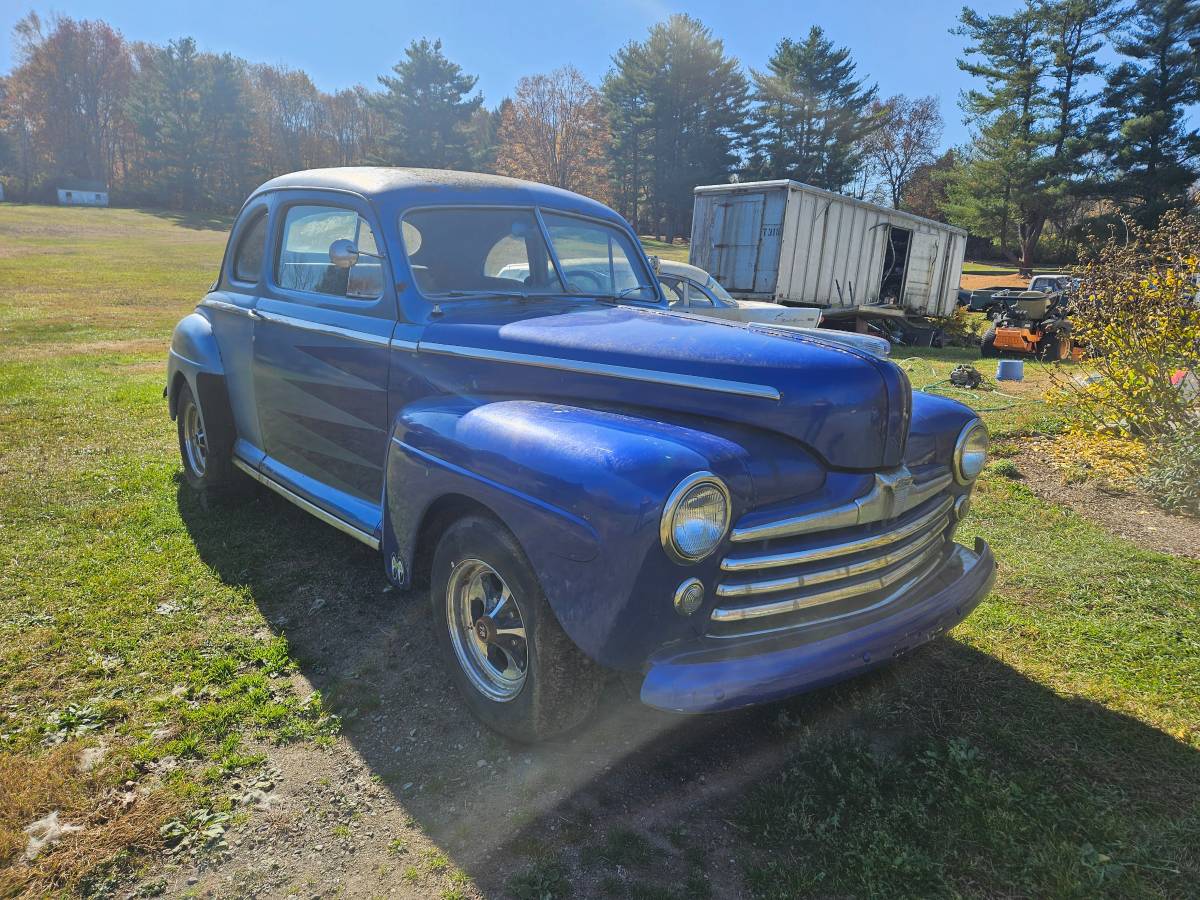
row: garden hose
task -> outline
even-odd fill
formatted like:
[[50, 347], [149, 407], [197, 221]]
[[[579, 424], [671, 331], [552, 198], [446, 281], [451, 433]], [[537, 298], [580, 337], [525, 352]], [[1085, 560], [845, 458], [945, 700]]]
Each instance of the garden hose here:
[[[1021, 404], [1044, 404], [1044, 400], [1021, 397], [1001, 391], [985, 376], [981, 374], [981, 383], [978, 389], [974, 390], [951, 385], [949, 378], [943, 378], [921, 385], [914, 385], [914, 389], [946, 396], [963, 395], [975, 401], [972, 405], [977, 412], [1005, 411]], [[894, 361], [912, 375], [911, 366], [917, 363], [925, 363], [932, 375], [935, 370], [923, 359], [916, 356]], [[983, 402], [982, 392], [1002, 397], [1011, 402], [1002, 405], [982, 406], [974, 405]]]

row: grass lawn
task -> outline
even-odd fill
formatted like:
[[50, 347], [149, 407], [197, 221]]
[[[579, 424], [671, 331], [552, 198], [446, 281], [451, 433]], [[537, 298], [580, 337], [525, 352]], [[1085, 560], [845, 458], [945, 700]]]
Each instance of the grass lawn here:
[[[964, 261], [963, 274], [1002, 276], [1015, 275], [1019, 272], [1017, 266], [998, 262], [984, 261]], [[1063, 267], [1059, 266], [1036, 266], [1031, 270], [1036, 274], [1060, 272]]]
[[685, 263], [689, 262], [689, 246], [685, 243], [678, 243], [670, 244], [645, 235], [641, 236], [641, 242], [647, 254], [657, 256], [666, 259]]
[[[181, 487], [175, 437], [160, 393], [169, 330], [211, 283], [224, 245], [223, 223], [143, 212], [0, 205], [0, 896], [30, 891], [106, 896], [165, 852], [216, 854], [222, 835], [252, 826], [263, 815], [229, 801], [231, 780], [255, 778], [278, 746], [331, 748], [377, 727], [358, 712], [392, 705], [417, 718], [416, 702], [340, 672], [337, 698], [301, 690], [318, 642], [297, 642], [263, 610], [285, 604], [323, 570], [348, 571], [346, 591], [378, 582], [375, 562], [299, 512], [281, 524], [281, 501], [215, 513]], [[532, 816], [500, 854], [515, 874], [487, 895], [660, 897], [755, 896], [1183, 896], [1200, 884], [1200, 564], [1140, 549], [1063, 509], [1045, 503], [999, 469], [985, 473], [960, 540], [985, 536], [1002, 564], [994, 594], [953, 634], [878, 674], [739, 717], [684, 721], [672, 741], [652, 746], [644, 782], [632, 767], [619, 799], [582, 827], [567, 827], [561, 814]], [[982, 410], [1002, 457], [1032, 432], [1054, 432], [1055, 416], [1040, 402], [1046, 375], [1029, 363], [1027, 381], [999, 392], [949, 393]], [[481, 896], [467, 880], [486, 882], [495, 864], [456, 873], [457, 856], [434, 852], [405, 879], [446, 896]], [[914, 386], [943, 391], [952, 366], [976, 359], [971, 350], [901, 352]], [[86, 830], [26, 865], [24, 826], [53, 810]], [[654, 783], [676, 804], [655, 825], [617, 815]], [[362, 754], [403, 814], [408, 780]], [[685, 776], [717, 758], [708, 781], [736, 777], [737, 789], [718, 796]], [[495, 740], [462, 727], [470, 771]], [[422, 704], [445, 719], [450, 699]], [[385, 859], [402, 851], [382, 837]], [[687, 253], [646, 242], [651, 252]]]

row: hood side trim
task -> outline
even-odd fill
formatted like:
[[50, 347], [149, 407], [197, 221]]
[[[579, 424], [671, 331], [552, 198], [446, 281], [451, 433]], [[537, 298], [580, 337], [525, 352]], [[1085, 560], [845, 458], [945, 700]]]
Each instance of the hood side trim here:
[[782, 399], [779, 390], [772, 386], [675, 373], [664, 371], [497, 350], [436, 343], [420, 342], [417, 349], [421, 352], [524, 365], [582, 374], [594, 375], [737, 395], [776, 401]]

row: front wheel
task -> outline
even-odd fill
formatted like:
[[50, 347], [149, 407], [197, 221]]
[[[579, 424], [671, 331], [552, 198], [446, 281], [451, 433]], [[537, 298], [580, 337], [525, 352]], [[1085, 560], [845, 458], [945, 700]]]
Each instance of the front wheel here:
[[981, 339], [980, 350], [981, 357], [986, 358], [994, 358], [999, 357], [1000, 353], [995, 347], [996, 333], [996, 328], [993, 326], [985, 331]]
[[540, 588], [540, 584], [514, 537], [499, 523], [482, 516], [469, 516], [454, 523], [443, 535], [435, 552], [430, 591], [434, 625], [445, 660], [458, 689], [473, 712], [487, 727], [522, 742], [540, 741], [577, 725], [590, 714], [603, 687], [602, 673], [562, 631]]

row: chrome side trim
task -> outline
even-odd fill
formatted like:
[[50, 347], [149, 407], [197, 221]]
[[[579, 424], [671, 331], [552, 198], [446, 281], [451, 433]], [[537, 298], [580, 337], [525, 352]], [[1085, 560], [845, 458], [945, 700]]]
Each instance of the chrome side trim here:
[[415, 352], [420, 348], [418, 342], [404, 339], [393, 338], [389, 341], [389, 345], [392, 350], [400, 351]]
[[317, 506], [235, 456], [233, 462], [236, 467], [278, 494], [323, 522], [356, 539], [375, 550], [379, 550], [380, 544], [379, 539]]
[[460, 357], [503, 362], [552, 369], [580, 374], [598, 375], [629, 380], [745, 396], [778, 401], [781, 395], [778, 390], [770, 386], [646, 369], [503, 351], [421, 342], [418, 348], [423, 352]]
[[794, 612], [851, 598], [887, 588], [904, 579], [941, 552], [941, 546], [935, 546], [924, 551], [889, 573], [872, 577], [867, 580], [803, 596], [790, 598], [752, 606], [733, 608], [716, 607], [711, 614], [711, 619], [716, 622], [736, 622]]
[[[771, 626], [752, 631], [740, 629], [728, 634], [710, 633], [709, 636], [716, 639], [739, 639], [794, 630], [804, 628], [814, 628], [873, 612], [890, 605], [904, 598], [921, 582], [932, 574], [943, 563], [938, 557], [929, 564], [878, 601], [867, 606], [806, 622]], [[961, 560], [965, 559], [966, 549], [955, 546], [945, 563], [956, 557]]]
[[259, 310], [255, 310], [256, 316], [264, 321], [275, 323], [329, 336], [341, 337], [377, 347], [388, 347], [391, 343], [390, 338], [329, 324], [315, 322], [281, 314]]
[[205, 298], [199, 305], [208, 308], [236, 314], [249, 318], [256, 318], [253, 308], [245, 307], [219, 300], [209, 299]]
[[953, 479], [951, 474], [945, 473], [920, 484], [914, 484], [911, 472], [904, 466], [887, 472], [876, 473], [874, 485], [866, 495], [841, 506], [753, 526], [733, 529], [729, 538], [734, 542], [746, 542], [770, 539], [872, 523], [893, 518], [914, 508], [949, 487]]
[[911, 543], [880, 556], [830, 569], [793, 576], [738, 584], [721, 584], [715, 593], [719, 597], [746, 597], [792, 589], [799, 589], [838, 580], [852, 578], [895, 565], [927, 549], [932, 544], [944, 538], [944, 523], [939, 523], [942, 527], [934, 528]]
[[907, 524], [890, 531], [837, 544], [796, 551], [740, 557], [726, 557], [720, 565], [723, 571], [742, 571], [798, 565], [872, 549], [900, 542], [919, 533], [936, 521], [946, 517], [953, 504], [952, 498], [948, 496], [933, 509]]

